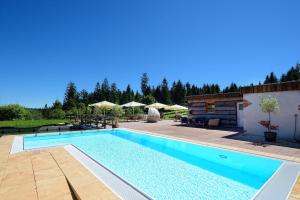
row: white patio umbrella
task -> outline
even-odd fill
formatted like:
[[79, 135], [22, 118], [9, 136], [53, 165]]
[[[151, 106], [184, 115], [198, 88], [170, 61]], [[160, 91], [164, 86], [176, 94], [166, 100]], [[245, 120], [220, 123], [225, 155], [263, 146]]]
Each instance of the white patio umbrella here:
[[118, 105], [107, 101], [102, 101], [97, 103], [91, 104], [88, 106], [95, 107], [102, 109], [104, 111], [104, 115], [105, 115], [105, 111], [109, 109], [113, 109], [111, 108], [115, 106]]
[[175, 104], [176, 105], [169, 106], [164, 109], [168, 110], [188, 110], [188, 108], [186, 107]]
[[160, 103], [155, 103], [151, 104], [145, 107], [149, 108], [152, 107], [153, 108], [160, 109], [168, 107], [167, 105]]
[[133, 111], [133, 115], [134, 113], [134, 108], [137, 107], [141, 107], [146, 105], [138, 102], [132, 101], [130, 102], [129, 102], [125, 104], [121, 105], [121, 107], [132, 107]]

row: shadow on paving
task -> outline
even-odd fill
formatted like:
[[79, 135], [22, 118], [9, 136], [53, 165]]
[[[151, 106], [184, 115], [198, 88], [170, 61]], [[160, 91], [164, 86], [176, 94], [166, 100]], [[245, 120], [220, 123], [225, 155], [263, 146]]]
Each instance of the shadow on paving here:
[[223, 138], [242, 141], [248, 142], [254, 146], [259, 146], [266, 147], [271, 145], [274, 146], [278, 146], [294, 148], [300, 149], [300, 143], [296, 141], [291, 140], [287, 140], [277, 139], [277, 142], [266, 142], [263, 136], [254, 135], [246, 133], [236, 133], [236, 134], [225, 136]]
[[232, 132], [232, 134], [224, 136], [221, 137], [223, 138], [241, 141], [248, 142], [248, 144], [255, 146], [267, 147], [268, 146], [279, 146], [293, 148], [300, 149], [300, 142], [299, 142], [292, 140], [287, 140], [277, 139], [277, 142], [266, 142], [263, 136], [255, 135], [247, 133], [241, 128], [229, 127], [208, 128], [204, 127], [191, 126], [187, 126], [179, 124], [175, 124], [171, 126], [180, 127], [185, 127], [194, 129], [211, 130], [225, 131]]

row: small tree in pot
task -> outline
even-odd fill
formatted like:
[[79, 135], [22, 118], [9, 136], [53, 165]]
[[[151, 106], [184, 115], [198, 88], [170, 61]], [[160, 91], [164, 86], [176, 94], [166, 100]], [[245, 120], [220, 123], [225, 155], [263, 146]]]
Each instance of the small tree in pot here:
[[268, 113], [268, 121], [260, 121], [259, 123], [263, 126], [267, 128], [267, 130], [268, 131], [264, 132], [265, 138], [266, 141], [275, 142], [277, 137], [277, 133], [273, 130], [278, 130], [278, 126], [274, 125], [272, 125], [271, 120], [271, 113], [275, 113], [279, 112], [279, 104], [278, 99], [274, 96], [262, 96], [260, 102], [261, 111], [265, 113]]

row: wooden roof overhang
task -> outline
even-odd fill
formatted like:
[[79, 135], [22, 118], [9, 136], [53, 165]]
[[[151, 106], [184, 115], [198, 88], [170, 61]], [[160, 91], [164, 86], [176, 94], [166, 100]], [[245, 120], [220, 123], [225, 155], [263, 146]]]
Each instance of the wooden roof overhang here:
[[243, 101], [243, 94], [238, 92], [234, 93], [220, 93], [216, 94], [198, 95], [188, 96], [187, 99], [188, 103], [197, 102], [201, 102], [212, 103], [220, 101]]
[[252, 93], [257, 93], [274, 92], [290, 91], [295, 90], [300, 90], [300, 81], [292, 81], [288, 82], [278, 83], [259, 85], [253, 86], [248, 86], [244, 87], [243, 86], [241, 90], [243, 94]]

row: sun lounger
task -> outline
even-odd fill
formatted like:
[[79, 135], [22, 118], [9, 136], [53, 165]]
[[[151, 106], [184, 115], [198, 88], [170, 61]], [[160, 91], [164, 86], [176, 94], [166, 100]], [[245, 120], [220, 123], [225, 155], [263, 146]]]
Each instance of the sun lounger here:
[[220, 119], [209, 119], [208, 124], [208, 126], [209, 128], [214, 127], [218, 127], [220, 123]]

